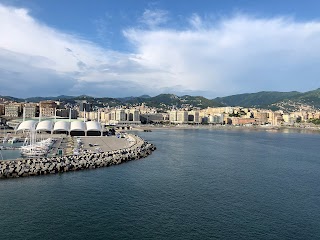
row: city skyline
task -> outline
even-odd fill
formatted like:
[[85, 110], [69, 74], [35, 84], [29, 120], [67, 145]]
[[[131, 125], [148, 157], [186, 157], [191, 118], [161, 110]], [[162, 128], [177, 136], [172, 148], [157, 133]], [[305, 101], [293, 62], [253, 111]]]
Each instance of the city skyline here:
[[69, 1], [63, 5], [52, 1], [0, 1], [0, 73], [1, 95], [28, 97], [34, 96], [85, 95], [120, 97], [145, 95], [154, 95], [165, 93], [200, 95], [211, 98], [249, 92], [268, 91], [308, 91], [319, 87], [318, 76], [320, 72], [317, 68], [320, 60], [317, 44], [320, 37], [320, 23], [316, 10], [319, 3], [312, 1], [305, 5], [297, 1], [268, 2], [230, 1], [219, 2], [205, 1], [200, 4], [193, 1], [188, 1], [182, 5], [177, 2], [167, 1], [148, 2], [150, 1], [82, 2]]

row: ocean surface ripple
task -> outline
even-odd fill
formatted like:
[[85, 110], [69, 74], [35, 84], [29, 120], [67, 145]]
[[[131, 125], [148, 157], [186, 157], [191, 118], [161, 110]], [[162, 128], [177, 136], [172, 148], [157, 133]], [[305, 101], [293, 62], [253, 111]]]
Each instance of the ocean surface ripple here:
[[0, 239], [7, 239], [320, 239], [320, 183], [319, 134], [208, 130], [160, 130], [147, 133], [138, 133], [141, 137], [156, 145], [157, 150], [147, 158], [112, 167], [53, 175], [3, 180], [0, 181]]

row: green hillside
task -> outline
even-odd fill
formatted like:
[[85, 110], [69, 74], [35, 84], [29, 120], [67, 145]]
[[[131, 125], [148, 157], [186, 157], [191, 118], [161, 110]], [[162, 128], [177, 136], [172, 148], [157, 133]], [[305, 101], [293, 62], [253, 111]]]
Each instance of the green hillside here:
[[216, 98], [214, 100], [228, 106], [232, 106], [253, 107], [266, 107], [274, 103], [285, 100], [286, 99], [294, 99], [302, 95], [300, 94], [302, 93], [296, 91], [290, 92], [281, 92], [265, 91], [261, 91], [263, 92], [252, 93], [248, 93]]

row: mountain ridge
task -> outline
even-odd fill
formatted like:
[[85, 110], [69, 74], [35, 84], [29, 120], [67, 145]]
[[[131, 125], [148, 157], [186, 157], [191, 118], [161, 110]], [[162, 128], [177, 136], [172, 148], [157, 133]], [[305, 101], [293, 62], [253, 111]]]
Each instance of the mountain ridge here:
[[254, 93], [246, 93], [238, 94], [222, 97], [217, 97], [213, 99], [206, 98], [202, 96], [196, 96], [186, 95], [180, 96], [168, 93], [164, 94], [160, 94], [152, 97], [148, 95], [143, 95], [136, 97], [133, 96], [120, 98], [102, 97], [94, 97], [86, 95], [75, 96], [61, 95], [54, 97], [30, 97], [25, 99], [8, 96], [0, 96], [2, 98], [13, 101], [22, 102], [26, 101], [31, 102], [37, 102], [47, 100], [58, 100], [73, 103], [77, 100], [87, 100], [92, 102], [98, 106], [110, 106], [110, 107], [119, 105], [136, 106], [145, 103], [147, 106], [168, 109], [173, 107], [200, 108], [228, 106], [235, 106], [248, 107], [278, 109], [286, 105], [309, 105], [320, 110], [320, 88], [317, 89], [305, 92], [292, 91], [288, 92], [268, 91], [262, 91]]

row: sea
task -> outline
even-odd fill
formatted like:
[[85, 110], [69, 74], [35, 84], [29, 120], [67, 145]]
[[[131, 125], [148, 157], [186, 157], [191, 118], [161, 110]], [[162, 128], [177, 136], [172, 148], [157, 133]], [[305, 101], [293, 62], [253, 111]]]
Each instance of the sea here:
[[[1, 150], [0, 148], [0, 161], [3, 160], [14, 159], [21, 158], [21, 155], [19, 150], [18, 149], [12, 150]], [[7, 142], [1, 142], [0, 145], [0, 147], [11, 147], [18, 148], [22, 146], [23, 144], [22, 142], [18, 142], [11, 144]]]
[[156, 130], [136, 133], [156, 146], [157, 150], [146, 158], [111, 167], [52, 175], [0, 180], [0, 239], [246, 239], [320, 239], [320, 134], [291, 131], [279, 132], [232, 130], [190, 129], [186, 130]]

